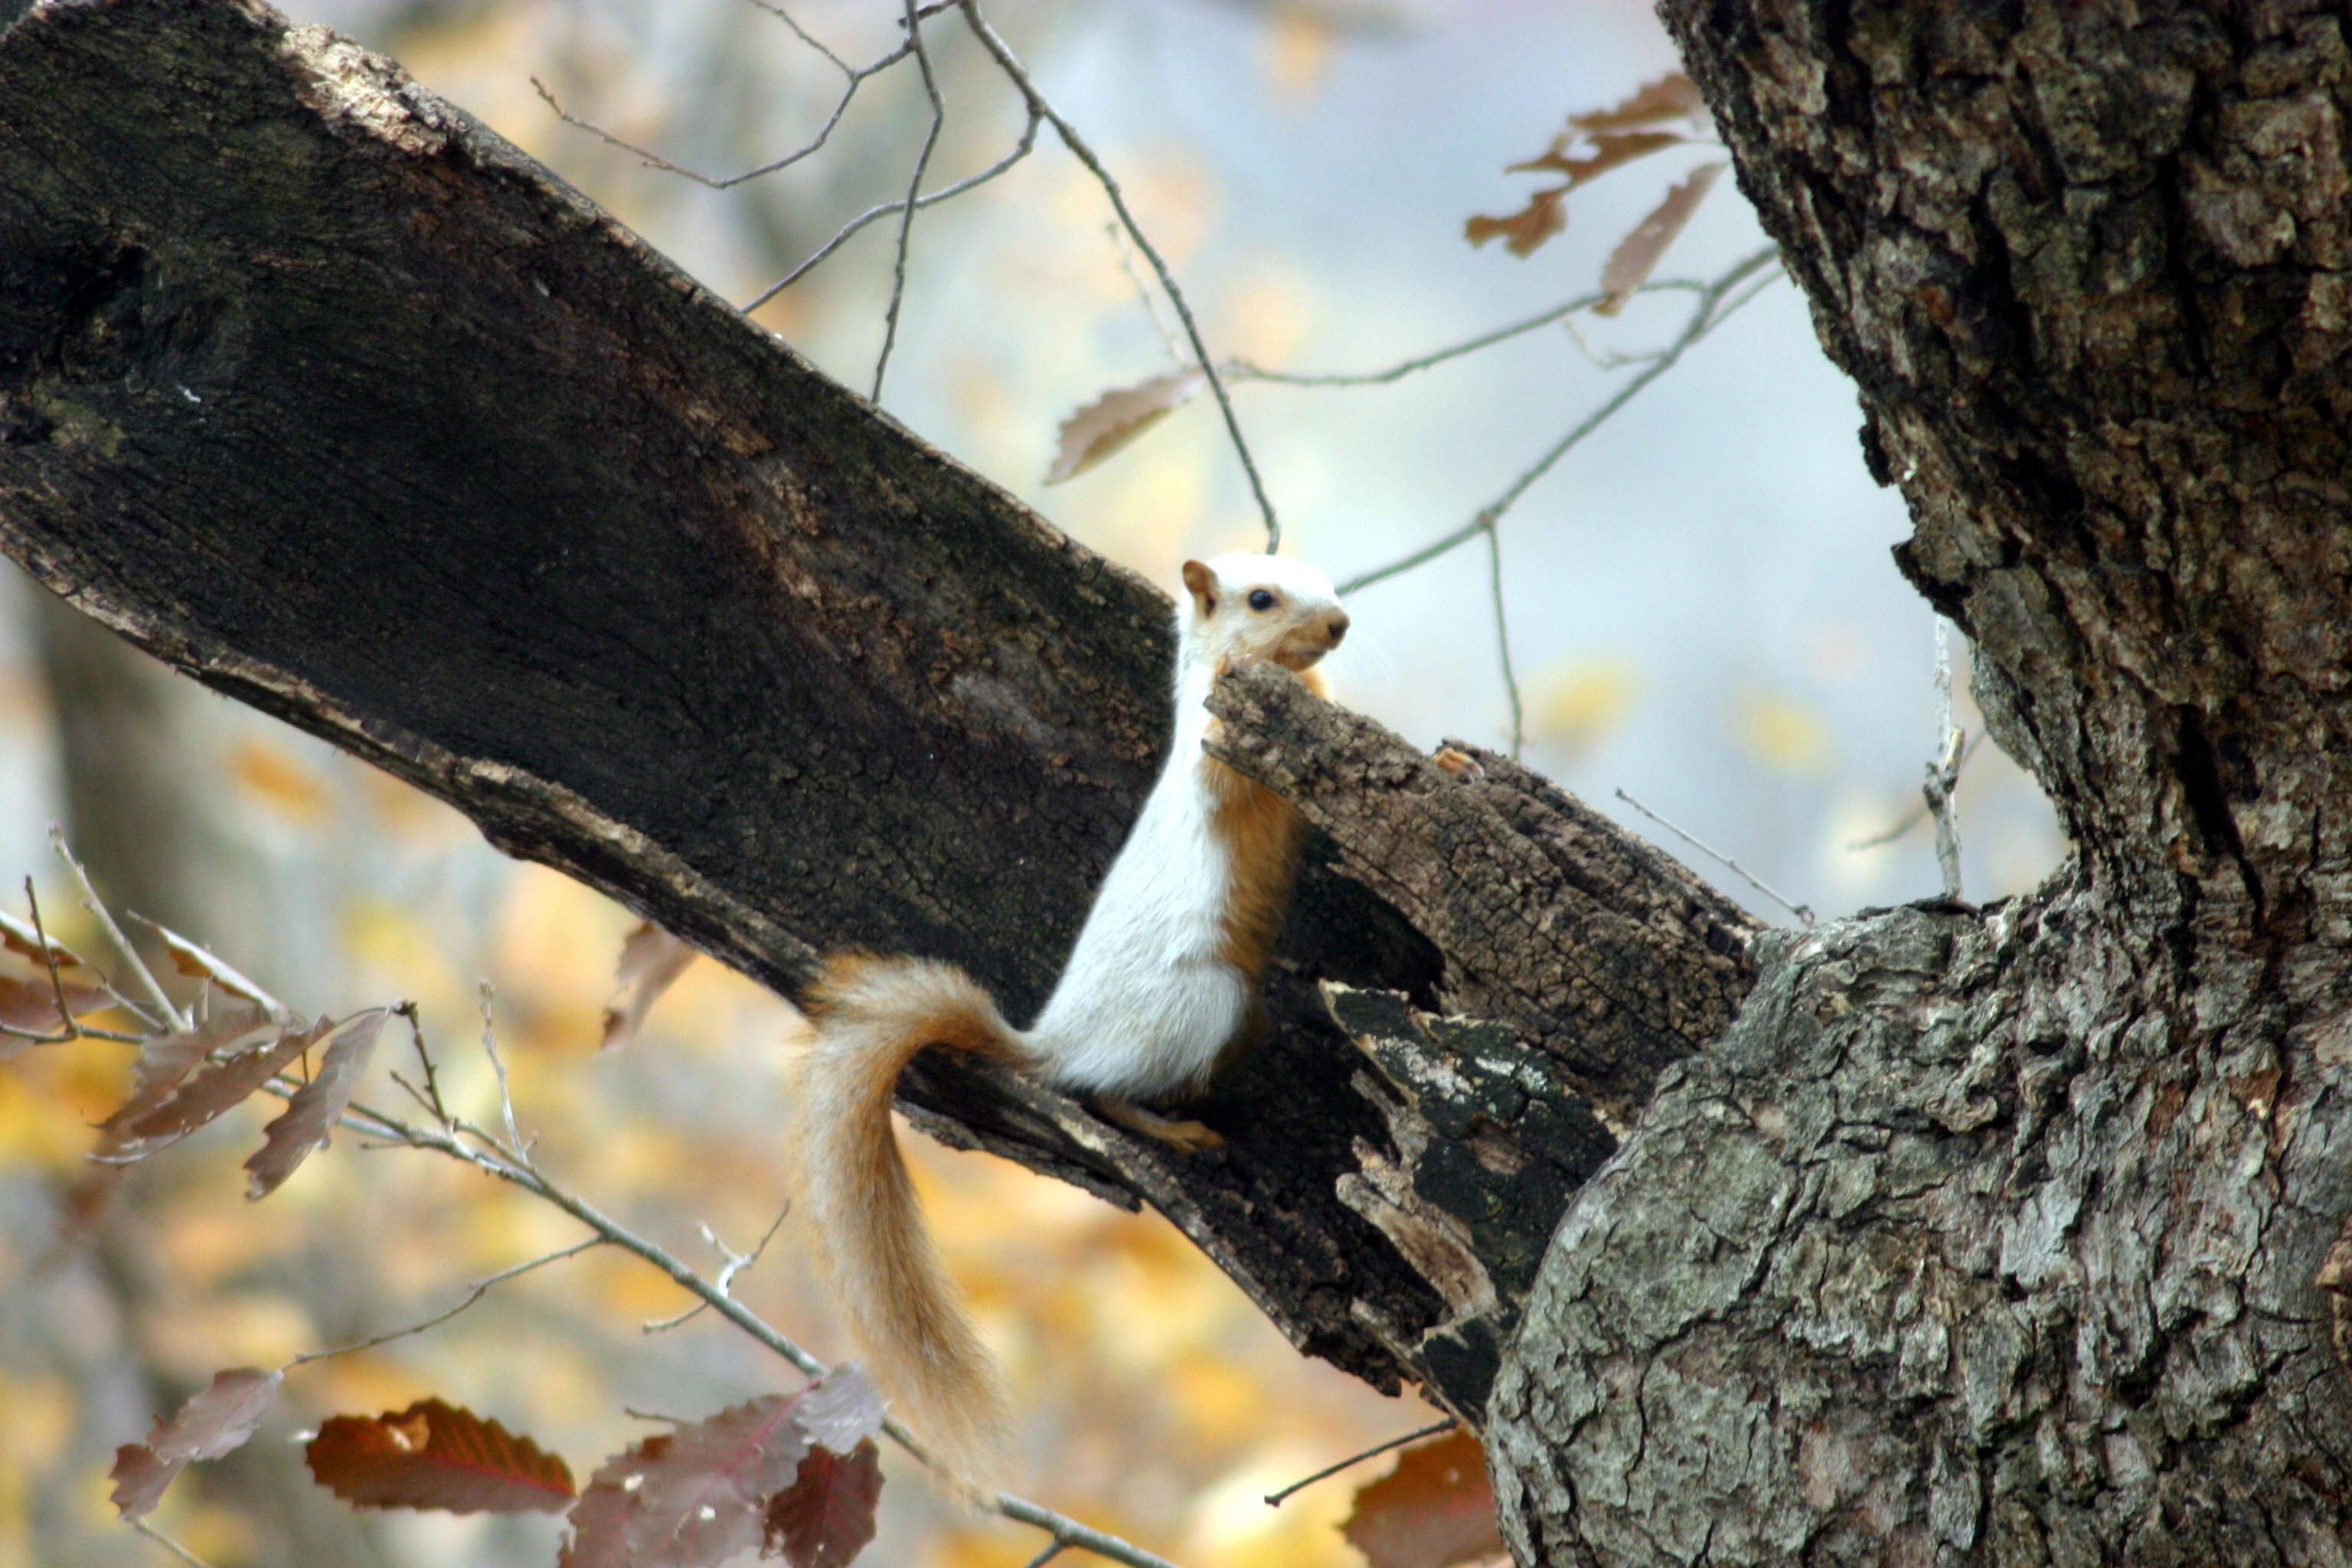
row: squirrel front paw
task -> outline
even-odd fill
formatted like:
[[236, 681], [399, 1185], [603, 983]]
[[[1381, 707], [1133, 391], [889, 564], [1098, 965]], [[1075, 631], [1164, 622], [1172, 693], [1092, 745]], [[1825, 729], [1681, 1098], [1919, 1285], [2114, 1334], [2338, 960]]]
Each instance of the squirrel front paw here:
[[1196, 1120], [1167, 1118], [1118, 1096], [1098, 1096], [1097, 1102], [1100, 1113], [1107, 1119], [1131, 1131], [1190, 1152], [1223, 1147], [1223, 1137]]

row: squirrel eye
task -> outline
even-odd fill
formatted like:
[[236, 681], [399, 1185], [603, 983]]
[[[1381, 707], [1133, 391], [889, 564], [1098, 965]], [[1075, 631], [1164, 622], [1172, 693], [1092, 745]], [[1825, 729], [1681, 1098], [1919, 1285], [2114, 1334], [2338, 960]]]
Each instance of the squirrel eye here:
[[1252, 591], [1247, 603], [1254, 611], [1263, 612], [1269, 610], [1275, 605], [1276, 600], [1275, 596], [1271, 592], [1262, 588]]

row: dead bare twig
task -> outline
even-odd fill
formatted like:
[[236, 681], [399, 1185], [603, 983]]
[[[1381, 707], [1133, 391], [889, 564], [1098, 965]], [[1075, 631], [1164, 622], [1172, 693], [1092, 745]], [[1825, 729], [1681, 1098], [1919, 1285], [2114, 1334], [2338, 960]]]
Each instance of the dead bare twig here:
[[1181, 321], [1200, 368], [1218, 404], [1233, 446], [1244, 469], [1265, 525], [1267, 553], [1278, 553], [1281, 533], [1279, 521], [1234, 410], [1230, 394], [1169, 265], [1134, 217], [1120, 186], [1080, 133], [1045, 100], [1020, 61], [981, 14], [975, 0], [958, 0], [958, 6], [976, 37], [1018, 89], [1030, 110], [1053, 126], [1062, 142], [1100, 184], [1124, 229], [1151, 266], [1169, 301]]
[[1643, 390], [1676, 363], [1682, 355], [1755, 296], [1753, 289], [1725, 304], [1734, 289], [1779, 258], [1777, 245], [1751, 254], [1705, 288], [1682, 332], [1663, 352], [1571, 428], [1465, 524], [1395, 561], [1358, 574], [1339, 584], [1341, 595], [1351, 594], [1439, 557], [1492, 528], [1538, 479]]

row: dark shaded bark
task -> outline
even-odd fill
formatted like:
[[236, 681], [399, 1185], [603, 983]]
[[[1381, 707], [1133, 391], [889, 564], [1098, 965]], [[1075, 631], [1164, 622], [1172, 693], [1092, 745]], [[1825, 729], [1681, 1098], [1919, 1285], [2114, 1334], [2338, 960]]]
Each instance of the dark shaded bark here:
[[1988, 721], [2049, 790], [2078, 848], [2075, 863], [2036, 894], [1987, 912], [1888, 913], [1758, 944], [1758, 987], [1719, 1046], [1669, 1073], [1638, 1131], [1570, 1208], [1496, 1392], [1490, 1434], [1507, 1531], [1523, 1560], [1564, 1563], [2341, 1563], [2352, 1556], [2352, 1425], [2347, 1422], [2347, 1074], [2352, 531], [2347, 531], [2347, 58], [2339, 7], [1832, 5], [1669, 0], [1663, 7], [1732, 145], [1743, 183], [1809, 293], [1825, 347], [1862, 386], [1865, 451], [1909, 500], [1916, 531], [1897, 554], [1915, 584], [1969, 632]]
[[[820, 375], [488, 132], [360, 50], [251, 5], [194, 0], [47, 5], [0, 38], [0, 542], [49, 588], [205, 681], [318, 732], [467, 810], [497, 845], [564, 868], [789, 994], [824, 951], [849, 944], [954, 959], [1023, 1014], [1040, 1002], [1166, 743], [1170, 605]], [[1202, 1109], [1226, 1149], [1180, 1157], [1034, 1086], [950, 1059], [919, 1063], [901, 1092], [926, 1128], [1171, 1215], [1304, 1347], [1387, 1387], [1408, 1376], [1475, 1419], [1554, 1216], [1612, 1142], [1580, 1097], [1629, 1115], [1661, 1063], [1717, 1033], [1746, 982], [1740, 917], [1656, 855], [1517, 774], [1455, 786], [1431, 865], [1391, 888], [1379, 838], [1415, 815], [1437, 775], [1393, 737], [1278, 686], [1246, 690], [1343, 790], [1309, 796], [1319, 826], [1273, 988], [1274, 1035]], [[1495, 1008], [1528, 1044], [1538, 1110], [1488, 1096], [1496, 1164], [1452, 1163], [1431, 1124], [1474, 1114], [1416, 1079], [1408, 1046], [1458, 1027], [1388, 1011], [1389, 1047], [1354, 1051], [1316, 985], [1373, 986], [1431, 1008]], [[1513, 1260], [1469, 1299], [1433, 1234], [1494, 1235], [1502, 1211]], [[1541, 1016], [1551, 995], [1575, 998], [1576, 1028]]]

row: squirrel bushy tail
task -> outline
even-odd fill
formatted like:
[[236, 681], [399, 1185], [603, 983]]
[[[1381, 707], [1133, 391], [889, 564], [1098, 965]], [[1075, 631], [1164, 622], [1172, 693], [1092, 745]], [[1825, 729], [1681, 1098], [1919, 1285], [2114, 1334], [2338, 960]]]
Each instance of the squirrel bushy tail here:
[[931, 1045], [1024, 1062], [1028, 1053], [987, 992], [955, 966], [929, 960], [841, 955], [831, 959], [805, 1005], [815, 1028], [795, 1115], [805, 1194], [836, 1298], [848, 1307], [851, 1331], [878, 1385], [903, 1407], [916, 1431], [959, 1482], [984, 1487], [1003, 1448], [1007, 1408], [996, 1371], [969, 1321], [960, 1292], [944, 1272], [922, 1220], [890, 1121], [893, 1088], [903, 1066]]

